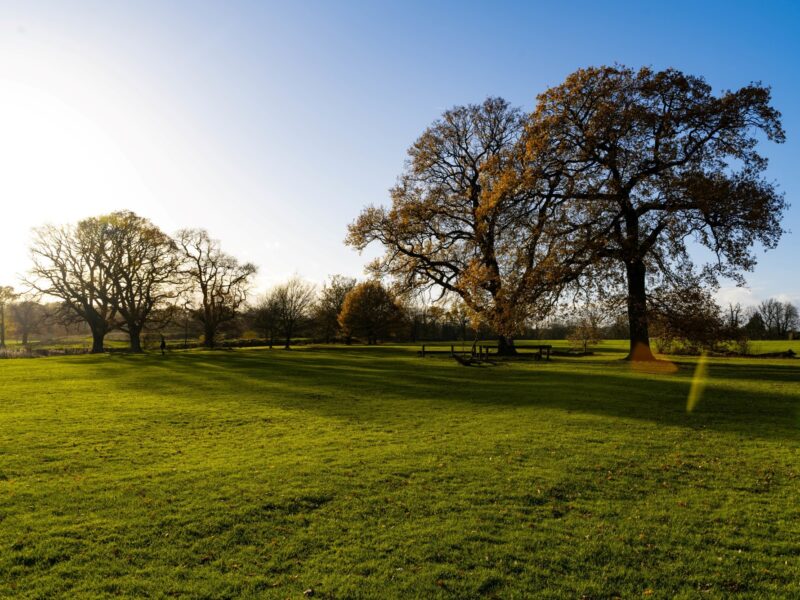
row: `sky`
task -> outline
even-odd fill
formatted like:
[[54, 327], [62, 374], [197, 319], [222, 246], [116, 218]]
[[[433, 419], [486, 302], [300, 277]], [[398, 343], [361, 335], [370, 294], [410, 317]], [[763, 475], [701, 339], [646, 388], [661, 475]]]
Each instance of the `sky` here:
[[499, 95], [528, 111], [534, 108], [536, 95], [582, 66], [620, 63], [630, 66], [672, 67], [706, 78], [717, 92], [759, 81], [772, 86], [774, 106], [782, 112], [788, 142], [761, 147], [770, 162], [768, 178], [777, 182], [791, 205], [783, 224], [788, 231], [776, 251], [758, 252], [759, 262], [745, 290], [724, 284], [718, 298], [751, 304], [771, 296], [800, 303], [800, 278], [796, 267], [800, 241], [800, 2], [566, 2], [553, 2], [119, 2], [0, 2], [0, 284], [16, 285], [29, 267], [31, 228], [47, 223], [61, 224], [120, 209], [130, 209], [170, 232], [185, 227], [206, 227], [227, 251], [260, 267], [256, 288], [263, 289], [296, 274], [318, 283], [335, 272], [359, 277], [376, 247], [361, 255], [343, 244], [347, 226], [366, 204], [389, 204], [388, 190], [402, 170], [408, 146], [445, 109]]

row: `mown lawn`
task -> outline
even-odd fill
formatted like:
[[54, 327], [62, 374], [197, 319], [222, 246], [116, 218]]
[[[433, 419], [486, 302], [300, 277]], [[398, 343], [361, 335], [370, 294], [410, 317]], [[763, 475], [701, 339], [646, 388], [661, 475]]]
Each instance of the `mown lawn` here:
[[686, 403], [695, 361], [676, 358], [676, 372], [638, 372], [622, 361], [619, 345], [609, 344], [595, 357], [465, 368], [445, 357], [418, 359], [410, 348], [195, 351], [138, 356], [114, 355], [0, 361], [0, 597], [180, 596], [209, 598], [246, 597], [300, 598], [311, 589], [315, 598], [471, 597], [665, 598], [800, 597], [800, 360], [712, 359], [707, 387], [694, 413], [687, 414]]

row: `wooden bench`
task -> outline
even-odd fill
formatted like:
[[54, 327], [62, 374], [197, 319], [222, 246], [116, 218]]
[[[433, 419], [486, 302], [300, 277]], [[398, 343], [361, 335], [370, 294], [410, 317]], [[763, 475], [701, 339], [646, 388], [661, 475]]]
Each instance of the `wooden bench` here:
[[[549, 361], [551, 355], [552, 345], [544, 344], [538, 345], [528, 345], [516, 347], [518, 354], [529, 354], [523, 351], [531, 348], [537, 351], [534, 355], [535, 360], [540, 360], [543, 358]], [[479, 348], [479, 354], [483, 354], [484, 349], [487, 356], [493, 349], [496, 355], [497, 349], [497, 345], [481, 345]]]
[[[488, 358], [492, 350], [497, 354], [497, 345], [477, 345], [475, 350], [472, 350], [468, 353], [463, 352], [457, 353], [455, 349], [455, 345], [451, 345], [449, 350], [443, 348], [439, 346], [429, 347], [426, 350], [426, 345], [422, 345], [422, 349], [417, 354], [423, 358], [428, 355], [444, 354], [454, 356], [457, 354], [468, 354], [481, 360]], [[544, 359], [549, 361], [551, 355], [552, 345], [543, 344], [539, 345], [529, 345], [518, 347], [517, 352], [521, 354], [527, 354], [521, 350], [532, 349], [537, 351], [534, 355], [535, 360], [539, 360]]]
[[[457, 354], [455, 349], [455, 345], [451, 345], [449, 349], [443, 348], [440, 346], [436, 346], [432, 347], [430, 346], [422, 345], [421, 350], [417, 351], [418, 356], [424, 357], [427, 355], [447, 355], [451, 356]], [[461, 352], [460, 354], [465, 354], [465, 352]]]

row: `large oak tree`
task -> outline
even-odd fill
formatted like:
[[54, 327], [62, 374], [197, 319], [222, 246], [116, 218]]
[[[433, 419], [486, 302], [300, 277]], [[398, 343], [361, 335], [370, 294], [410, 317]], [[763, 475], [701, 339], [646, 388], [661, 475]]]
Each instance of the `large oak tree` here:
[[117, 311], [114, 299], [114, 286], [106, 268], [107, 228], [99, 220], [84, 220], [76, 226], [70, 225], [60, 227], [48, 225], [35, 230], [31, 248], [31, 254], [33, 265], [28, 282], [29, 286], [46, 296], [57, 298], [65, 310], [61, 313], [68, 318], [75, 317], [88, 323], [92, 336], [92, 353], [103, 353], [105, 335], [114, 328]]
[[582, 69], [569, 76], [564, 83], [542, 93], [526, 130], [526, 141], [532, 161], [545, 154], [560, 176], [560, 193], [569, 203], [571, 218], [588, 232], [595, 265], [606, 268], [606, 278], [618, 273], [626, 286], [631, 359], [652, 360], [648, 326], [648, 282], [680, 289], [687, 273], [691, 280], [697, 273], [689, 259], [689, 245], [694, 242], [709, 249], [715, 258], [701, 269], [707, 283], [714, 284], [721, 275], [741, 281], [741, 274], [755, 265], [754, 244], [774, 248], [782, 232], [780, 222], [785, 206], [783, 197], [763, 175], [768, 161], [756, 150], [761, 138], [777, 142], [785, 140], [779, 114], [770, 104], [770, 89], [758, 84], [716, 94], [703, 79], [672, 69], [657, 71], [616, 66]]
[[479, 105], [460, 106], [447, 111], [421, 135], [409, 150], [408, 165], [391, 192], [391, 208], [368, 206], [349, 228], [347, 243], [361, 250], [375, 240], [383, 245], [386, 253], [369, 267], [374, 276], [390, 276], [402, 291], [431, 288], [461, 298], [477, 320], [488, 325], [499, 334], [499, 354], [514, 354], [513, 337], [528, 319], [545, 316], [559, 296], [561, 284], [574, 269], [564, 269], [564, 259], [572, 260], [570, 231], [561, 230], [560, 201], [553, 193], [559, 186], [558, 175], [551, 177], [547, 163], [527, 156], [520, 141], [525, 121], [523, 114], [500, 98], [491, 98]]
[[119, 316], [118, 326], [129, 335], [131, 352], [142, 352], [141, 335], [148, 320], [157, 311], [177, 296], [176, 280], [180, 259], [174, 241], [151, 222], [129, 211], [119, 211], [104, 216], [88, 219], [82, 223], [105, 230], [107, 241], [104, 247], [103, 272], [112, 285], [103, 289], [106, 301], [112, 304]]

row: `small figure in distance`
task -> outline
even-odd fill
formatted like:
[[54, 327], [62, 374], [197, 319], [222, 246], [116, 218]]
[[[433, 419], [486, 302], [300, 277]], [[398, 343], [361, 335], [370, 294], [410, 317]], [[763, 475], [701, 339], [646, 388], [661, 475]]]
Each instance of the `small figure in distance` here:
[[160, 336], [161, 340], [160, 343], [160, 347], [162, 356], [165, 355], [166, 345], [165, 337], [162, 333]]

